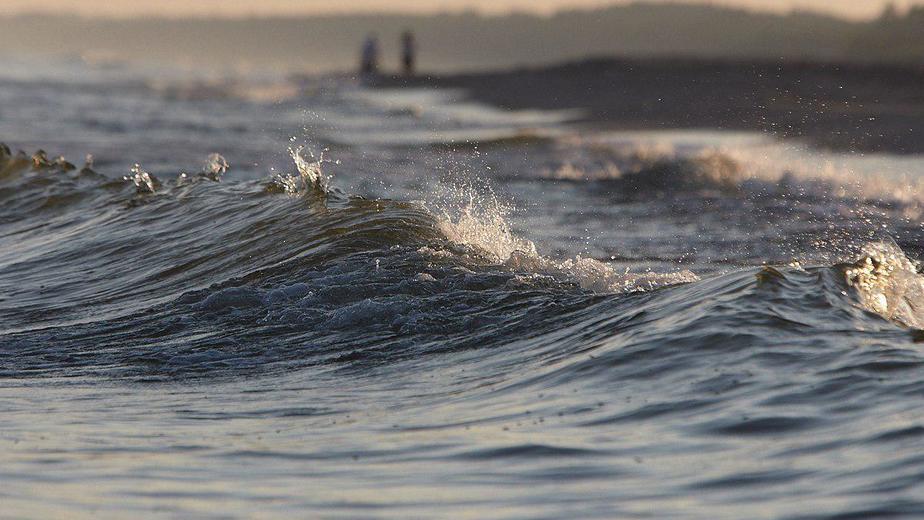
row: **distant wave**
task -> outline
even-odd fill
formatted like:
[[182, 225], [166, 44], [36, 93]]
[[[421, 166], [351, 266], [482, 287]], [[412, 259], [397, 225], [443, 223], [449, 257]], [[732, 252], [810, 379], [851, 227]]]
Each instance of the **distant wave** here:
[[924, 192], [924, 180], [912, 174], [896, 175], [876, 174], [864, 175], [847, 167], [839, 167], [831, 162], [800, 165], [796, 153], [791, 157], [782, 156], [794, 146], [770, 142], [761, 146], [756, 143], [738, 147], [695, 147], [691, 150], [678, 150], [672, 145], [661, 142], [611, 142], [580, 138], [567, 137], [560, 140], [559, 147], [574, 158], [540, 172], [541, 178], [557, 181], [595, 184], [608, 192], [629, 196], [671, 192], [715, 191], [730, 194], [754, 195], [789, 192], [800, 196], [840, 198], [849, 197], [906, 205], [916, 215], [919, 211], [921, 196]]

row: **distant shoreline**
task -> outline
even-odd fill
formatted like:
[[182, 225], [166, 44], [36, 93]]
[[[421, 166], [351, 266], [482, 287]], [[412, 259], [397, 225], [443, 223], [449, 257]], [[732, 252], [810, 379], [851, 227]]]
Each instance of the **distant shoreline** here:
[[601, 58], [550, 66], [411, 78], [381, 78], [376, 87], [418, 86], [465, 89], [474, 100], [510, 109], [581, 109], [586, 113], [581, 123], [609, 129], [634, 130], [704, 128], [732, 130], [757, 130], [783, 138], [804, 138], [815, 146], [841, 151], [924, 154], [924, 67], [815, 62], [665, 58], [639, 59]]

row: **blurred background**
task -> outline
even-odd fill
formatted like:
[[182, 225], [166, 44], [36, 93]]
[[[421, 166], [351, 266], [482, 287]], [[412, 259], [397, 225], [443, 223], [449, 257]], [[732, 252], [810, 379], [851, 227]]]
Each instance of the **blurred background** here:
[[784, 58], [859, 62], [924, 63], [924, 6], [913, 0], [738, 0], [691, 2], [577, 0], [509, 1], [466, 0], [434, 2], [419, 0], [362, 0], [338, 3], [312, 0], [162, 2], [142, 3], [126, 0], [2, 0], [0, 8], [0, 54], [16, 57], [49, 56], [112, 65], [128, 60], [214, 70], [282, 69], [318, 72], [353, 68], [361, 39], [372, 30], [379, 34], [392, 65], [397, 66], [398, 35], [407, 27], [414, 30], [420, 43], [420, 68], [431, 71], [493, 68], [553, 62], [600, 55], [643, 56], [657, 55], [738, 58]]
[[924, 2], [869, 0], [736, 0], [701, 2], [566, 0], [251, 0], [0, 0], [0, 518], [290, 518], [301, 514], [329, 518], [924, 518], [924, 332]]

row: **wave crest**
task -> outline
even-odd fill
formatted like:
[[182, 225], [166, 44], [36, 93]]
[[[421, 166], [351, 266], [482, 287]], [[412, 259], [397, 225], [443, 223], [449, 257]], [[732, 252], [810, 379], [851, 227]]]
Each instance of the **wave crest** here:
[[46, 152], [41, 149], [37, 151], [30, 157], [20, 150], [13, 154], [10, 148], [4, 143], [0, 143], [0, 179], [2, 179], [29, 171], [33, 171], [37, 172], [42, 171], [65, 172], [76, 170], [76, 166], [69, 162], [62, 156], [53, 159], [49, 159]]

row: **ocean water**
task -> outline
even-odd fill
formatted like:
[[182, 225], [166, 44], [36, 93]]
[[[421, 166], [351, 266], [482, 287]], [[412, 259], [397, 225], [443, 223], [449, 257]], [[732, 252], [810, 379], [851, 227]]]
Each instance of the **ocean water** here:
[[461, 92], [363, 89], [345, 78], [191, 77], [168, 72], [19, 63], [0, 74], [0, 279], [0, 518], [859, 518], [924, 516], [924, 301], [921, 158], [826, 152], [760, 135], [709, 131], [609, 132], [580, 126], [576, 111], [512, 113], [473, 103]]

